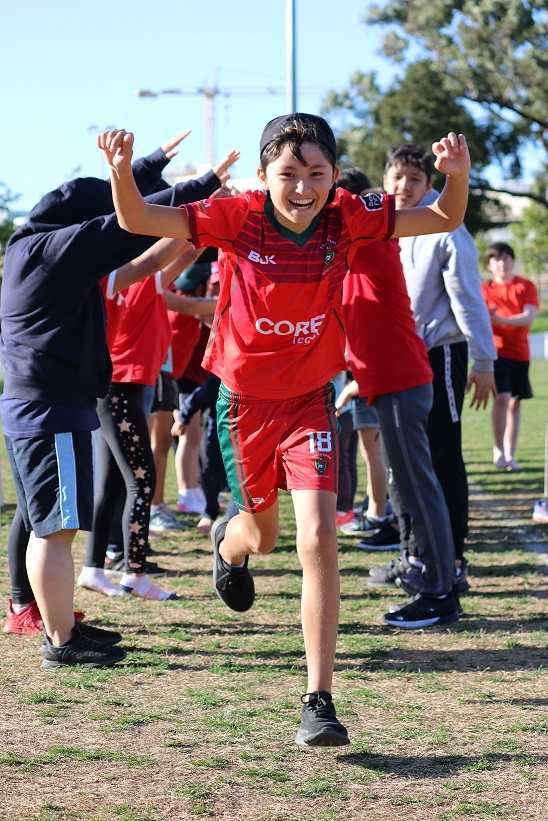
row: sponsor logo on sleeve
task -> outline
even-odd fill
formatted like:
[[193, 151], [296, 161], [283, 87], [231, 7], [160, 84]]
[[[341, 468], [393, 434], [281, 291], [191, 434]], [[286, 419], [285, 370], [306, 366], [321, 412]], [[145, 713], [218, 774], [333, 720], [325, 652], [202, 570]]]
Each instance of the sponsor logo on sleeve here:
[[372, 211], [381, 210], [383, 206], [383, 195], [375, 192], [371, 192], [360, 197], [367, 211]]

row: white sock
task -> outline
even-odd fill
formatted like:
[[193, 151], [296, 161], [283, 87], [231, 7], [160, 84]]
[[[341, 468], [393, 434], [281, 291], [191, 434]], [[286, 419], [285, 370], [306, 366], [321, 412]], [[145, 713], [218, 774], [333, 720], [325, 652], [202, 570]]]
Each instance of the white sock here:
[[419, 569], [422, 569], [424, 566], [424, 564], [414, 557], [408, 555], [407, 559], [410, 565]]
[[383, 522], [387, 519], [386, 515], [384, 516], [375, 516], [367, 512], [366, 517], [372, 521], [379, 522]]
[[28, 604], [14, 604], [12, 601], [12, 611], [17, 615], [29, 609], [30, 607], [30, 603]]
[[88, 567], [84, 566], [77, 580], [77, 584], [82, 587], [96, 591], [108, 596], [122, 596], [123, 592], [106, 576], [103, 568]]
[[[166, 600], [170, 598], [172, 594], [158, 587], [144, 574], [140, 574], [124, 573], [120, 582], [121, 586], [131, 589], [133, 595], [144, 598], [151, 598], [157, 600]], [[154, 595], [149, 594], [154, 593]]]

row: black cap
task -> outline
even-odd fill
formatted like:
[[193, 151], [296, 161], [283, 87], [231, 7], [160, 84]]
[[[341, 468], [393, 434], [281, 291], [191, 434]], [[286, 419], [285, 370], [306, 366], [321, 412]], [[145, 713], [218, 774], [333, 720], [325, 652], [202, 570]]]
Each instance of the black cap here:
[[185, 269], [174, 282], [176, 289], [184, 293], [189, 293], [199, 286], [206, 283], [211, 273], [211, 266], [209, 263], [197, 262]]
[[296, 112], [278, 117], [268, 122], [262, 133], [260, 143], [260, 154], [275, 137], [283, 132], [286, 127], [292, 125], [295, 120], [301, 121], [306, 126], [312, 126], [313, 134], [317, 141], [327, 149], [332, 156], [334, 162], [336, 161], [337, 151], [336, 140], [332, 130], [326, 120], [321, 117], [315, 115]]

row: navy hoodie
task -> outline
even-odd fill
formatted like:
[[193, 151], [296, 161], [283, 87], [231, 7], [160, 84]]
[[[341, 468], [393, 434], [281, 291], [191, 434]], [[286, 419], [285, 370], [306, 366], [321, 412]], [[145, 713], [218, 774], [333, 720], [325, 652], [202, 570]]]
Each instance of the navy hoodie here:
[[[104, 299], [98, 280], [138, 256], [155, 242], [156, 238], [131, 234], [120, 228], [113, 206], [111, 187], [107, 181], [90, 178], [81, 178], [65, 184], [42, 198], [32, 211], [26, 224], [12, 236], [6, 249], [1, 299], [2, 324], [0, 346], [5, 379], [4, 397], [42, 402], [47, 405], [88, 406], [107, 393], [112, 369], [106, 343]], [[156, 190], [147, 196], [147, 201], [173, 206], [206, 198], [221, 185], [218, 178], [211, 170], [201, 178], [169, 187], [161, 180], [161, 171], [168, 161], [161, 149], [133, 165], [137, 184], [143, 194]]]

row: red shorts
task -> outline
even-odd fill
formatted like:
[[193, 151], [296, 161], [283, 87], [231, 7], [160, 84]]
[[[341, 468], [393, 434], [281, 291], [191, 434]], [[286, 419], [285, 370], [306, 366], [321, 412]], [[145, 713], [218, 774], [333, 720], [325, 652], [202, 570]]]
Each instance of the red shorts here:
[[235, 504], [241, 509], [252, 513], [267, 509], [276, 501], [278, 488], [289, 490], [298, 489], [326, 490], [336, 493], [338, 474], [338, 422], [335, 415], [333, 386], [329, 383], [324, 387], [305, 395], [284, 400], [260, 399], [231, 391], [221, 383], [217, 405], [217, 426], [220, 445], [230, 487]]

